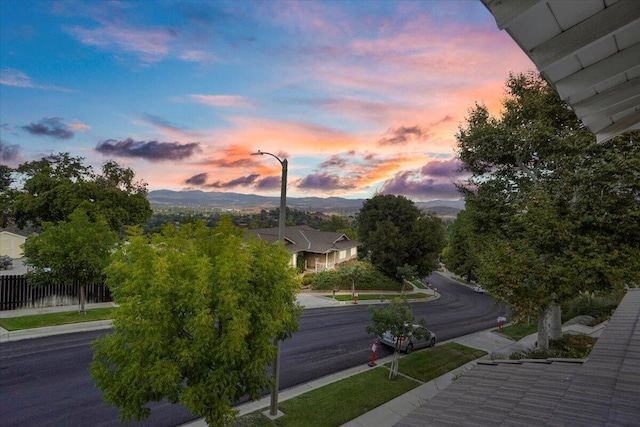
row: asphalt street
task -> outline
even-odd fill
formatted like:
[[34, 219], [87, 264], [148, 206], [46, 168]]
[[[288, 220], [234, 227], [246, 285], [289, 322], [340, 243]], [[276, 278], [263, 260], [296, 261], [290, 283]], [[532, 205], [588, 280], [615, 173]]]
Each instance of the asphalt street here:
[[[90, 342], [108, 330], [3, 343], [0, 347], [0, 418], [3, 426], [45, 425], [72, 426], [82, 425], [103, 426], [120, 425], [117, 419], [118, 409], [103, 405], [99, 391], [94, 386], [88, 371], [92, 356]], [[334, 307], [306, 309], [300, 321], [300, 330], [282, 345], [280, 386], [282, 390], [364, 363], [369, 359], [371, 343], [376, 338], [366, 334], [366, 326], [370, 321], [369, 306], [346, 304]], [[414, 303], [414, 312], [418, 318], [424, 318], [441, 341], [494, 326], [496, 317], [503, 307], [496, 306], [490, 297], [475, 293], [465, 286], [439, 275], [434, 275], [428, 279], [437, 288], [442, 297], [436, 301]], [[182, 406], [159, 402], [151, 405], [151, 417], [143, 422], [129, 424], [136, 426], [175, 426], [194, 419]], [[380, 348], [380, 358], [391, 350]]]

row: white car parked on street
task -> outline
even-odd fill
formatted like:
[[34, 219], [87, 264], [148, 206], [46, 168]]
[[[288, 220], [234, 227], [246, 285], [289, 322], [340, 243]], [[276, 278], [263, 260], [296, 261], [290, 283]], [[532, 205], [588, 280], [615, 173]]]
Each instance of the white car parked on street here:
[[[435, 346], [437, 339], [435, 334], [431, 331], [417, 324], [413, 325], [415, 330], [419, 330], [419, 338], [412, 335], [400, 339], [400, 345], [399, 350], [407, 353], [411, 353], [415, 349], [426, 347], [431, 347]], [[393, 348], [396, 347], [397, 338], [389, 332], [385, 332], [380, 338], [379, 336], [380, 342]]]
[[485, 293], [486, 291], [481, 285], [477, 285], [473, 287], [473, 289], [474, 291], [480, 293]]

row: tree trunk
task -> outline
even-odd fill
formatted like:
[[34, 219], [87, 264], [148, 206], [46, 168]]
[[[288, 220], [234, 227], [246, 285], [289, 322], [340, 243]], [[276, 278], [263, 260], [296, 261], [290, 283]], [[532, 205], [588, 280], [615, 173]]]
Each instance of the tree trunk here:
[[80, 314], [86, 314], [86, 311], [85, 302], [86, 304], [85, 287], [87, 285], [82, 284], [79, 288], [80, 296], [80, 311], [79, 309]]
[[538, 332], [537, 349], [545, 351], [549, 349], [549, 315], [550, 311], [549, 308], [546, 308], [540, 312], [538, 316]]
[[553, 340], [557, 340], [562, 338], [562, 330], [561, 311], [561, 307], [557, 304], [553, 304], [550, 308], [550, 327], [549, 338]]
[[399, 359], [400, 353], [398, 349], [395, 349], [391, 365], [389, 377], [389, 380], [394, 379], [398, 375]]

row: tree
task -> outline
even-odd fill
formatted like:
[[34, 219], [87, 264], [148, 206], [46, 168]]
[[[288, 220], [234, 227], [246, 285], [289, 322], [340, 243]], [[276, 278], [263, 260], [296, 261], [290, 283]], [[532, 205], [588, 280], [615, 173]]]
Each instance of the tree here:
[[15, 197], [15, 190], [11, 188], [13, 181], [13, 170], [7, 166], [3, 165], [0, 165], [0, 227], [4, 228], [8, 226], [10, 221], [13, 201]]
[[121, 408], [120, 420], [145, 419], [151, 411], [144, 406], [149, 402], [164, 399], [181, 404], [197, 416], [204, 416], [208, 425], [227, 425], [235, 417], [231, 404], [244, 396], [255, 399], [270, 385], [272, 379], [265, 370], [277, 354], [272, 338], [285, 339], [297, 329], [301, 308], [296, 304], [295, 295], [299, 287], [288, 251], [281, 247], [257, 240], [244, 241], [242, 231], [232, 225], [229, 217], [224, 217], [215, 229], [209, 229], [201, 222], [183, 225], [178, 229], [169, 224], [162, 233], [146, 238], [141, 235], [133, 235], [115, 251], [107, 271], [107, 281], [115, 300], [120, 306], [115, 315], [113, 333], [94, 342], [95, 352], [91, 372], [106, 402]]
[[[554, 89], [537, 74], [510, 75], [506, 83], [508, 97], [503, 101], [504, 111], [499, 118], [492, 117], [485, 106], [476, 105], [457, 135], [459, 156], [472, 176], [462, 190], [465, 197], [474, 248], [478, 256], [478, 275], [484, 286], [522, 315], [533, 313], [539, 318], [539, 347], [546, 348], [548, 344], [548, 314], [581, 290], [611, 290], [637, 279], [638, 262], [632, 259], [634, 255], [638, 258], [638, 227], [633, 225], [638, 212], [637, 168], [640, 151], [637, 144], [625, 144], [619, 139], [600, 146], [566, 104], [561, 101]], [[612, 227], [614, 218], [627, 226], [623, 234]], [[622, 143], [626, 149], [615, 148]]]
[[[338, 271], [340, 277], [351, 284], [352, 298], [355, 294], [355, 284], [357, 280], [365, 274], [366, 274], [368, 266], [367, 264], [361, 261], [354, 261], [340, 267]], [[334, 288], [334, 291], [339, 290], [339, 286], [338, 289]]]
[[396, 277], [400, 280], [401, 284], [401, 294], [404, 294], [405, 285], [405, 281], [413, 280], [416, 276], [416, 267], [406, 264], [405, 265], [397, 268]]
[[425, 214], [418, 209], [413, 202], [403, 196], [387, 195], [377, 195], [365, 201], [358, 215], [358, 235], [363, 244], [360, 253], [369, 258], [373, 264], [390, 277], [396, 277], [397, 267], [402, 267], [406, 264], [415, 267], [417, 275], [426, 276], [437, 268], [437, 258], [444, 245], [444, 225], [440, 219], [431, 214]]
[[480, 242], [476, 242], [472, 223], [467, 210], [463, 210], [458, 213], [456, 218], [450, 226], [448, 234], [447, 245], [443, 252], [444, 263], [447, 268], [457, 274], [465, 277], [469, 283], [477, 279], [476, 272], [478, 265], [478, 249], [477, 247]]
[[22, 178], [24, 183], [14, 195], [13, 211], [17, 225], [23, 227], [28, 223], [38, 226], [42, 223], [64, 221], [76, 208], [81, 208], [93, 217], [101, 216], [106, 219], [112, 229], [116, 231], [122, 231], [123, 227], [129, 225], [144, 225], [152, 213], [147, 197], [146, 184], [134, 181], [134, 173], [131, 169], [121, 167], [113, 161], [104, 162], [101, 174], [96, 175], [91, 167], [84, 165], [83, 158], [70, 156], [69, 153], [61, 153], [35, 161], [24, 163], [17, 168], [17, 172]]
[[417, 338], [423, 337], [422, 331], [426, 331], [424, 318], [417, 323], [424, 328], [418, 329], [414, 326], [415, 317], [411, 305], [407, 302], [396, 298], [387, 305], [380, 307], [371, 307], [370, 310], [372, 317], [372, 324], [368, 325], [366, 329], [367, 333], [381, 336], [388, 331], [395, 339], [394, 356], [392, 362], [389, 379], [395, 378], [398, 373], [399, 351], [401, 340], [413, 335]]
[[346, 235], [349, 239], [353, 240], [357, 240], [357, 232], [345, 218], [346, 217], [335, 215], [331, 215], [329, 220], [325, 220], [321, 222], [319, 228], [321, 231], [336, 232], [342, 233]]
[[38, 285], [53, 283], [71, 286], [75, 283], [79, 283], [80, 291], [80, 313], [86, 313], [85, 306], [86, 294], [85, 289], [87, 284], [95, 283], [104, 280], [103, 271], [109, 260], [110, 253], [113, 249], [117, 239], [116, 235], [108, 226], [104, 220], [92, 221], [84, 211], [78, 209], [71, 214], [68, 221], [61, 221], [56, 224], [49, 222], [43, 223], [43, 231], [37, 235], [30, 236], [24, 244], [24, 253], [27, 263], [33, 270], [28, 274], [29, 280]]

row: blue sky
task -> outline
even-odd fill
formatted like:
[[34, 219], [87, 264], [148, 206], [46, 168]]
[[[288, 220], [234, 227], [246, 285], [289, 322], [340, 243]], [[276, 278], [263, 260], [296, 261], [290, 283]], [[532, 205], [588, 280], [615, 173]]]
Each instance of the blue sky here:
[[452, 183], [461, 178], [455, 156], [455, 133], [469, 110], [479, 101], [498, 114], [505, 80], [510, 72], [524, 72], [535, 68], [506, 33], [499, 31], [491, 15], [478, 0], [404, 1], [60, 1], [2, 0], [0, 6], [0, 162], [12, 166], [63, 151], [82, 157], [97, 170], [108, 158], [130, 168], [152, 189], [195, 189], [271, 195], [279, 193], [280, 164], [268, 156], [250, 156], [258, 150], [270, 152], [289, 161], [288, 195], [295, 196], [366, 198], [376, 193], [402, 194], [416, 201], [459, 198]]

